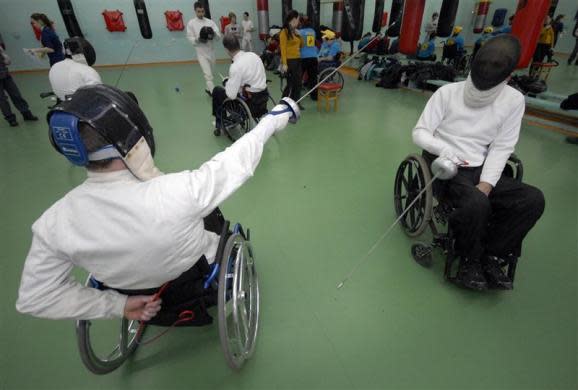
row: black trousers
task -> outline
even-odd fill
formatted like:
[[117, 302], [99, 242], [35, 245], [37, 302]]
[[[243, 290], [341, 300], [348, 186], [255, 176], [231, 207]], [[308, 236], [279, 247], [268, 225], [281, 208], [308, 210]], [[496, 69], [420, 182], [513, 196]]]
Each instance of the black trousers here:
[[[307, 90], [311, 90], [317, 83], [318, 75], [318, 62], [317, 58], [302, 58], [301, 61], [302, 72], [307, 74], [307, 81], [305, 84]], [[315, 90], [310, 94], [311, 100], [317, 100], [317, 90]]]
[[299, 99], [301, 95], [302, 80], [302, 76], [301, 59], [288, 59], [287, 62], [288, 67], [287, 78], [287, 84], [282, 94], [282, 97], [289, 97], [295, 101]]
[[542, 63], [546, 57], [548, 57], [548, 61], [551, 62], [552, 52], [550, 44], [538, 43], [535, 51], [533, 57], [533, 61]]
[[11, 121], [16, 119], [16, 117], [12, 111], [7, 97], [5, 93], [9, 95], [12, 102], [17, 109], [23, 114], [30, 112], [28, 104], [21, 95], [20, 92], [11, 75], [8, 75], [7, 77], [0, 79], [0, 109], [3, 113], [4, 117], [7, 121]]
[[[269, 98], [269, 94], [267, 88], [263, 91], [251, 94], [247, 98], [246, 102], [253, 118], [260, 118], [268, 112], [267, 105]], [[217, 118], [219, 117], [219, 113], [224, 101], [227, 99], [225, 88], [217, 86], [213, 89], [212, 96], [212, 114]]]
[[[211, 324], [213, 320], [206, 309], [217, 304], [217, 291], [211, 287], [204, 289], [204, 279], [211, 269], [204, 255], [192, 267], [177, 278], [169, 282], [168, 286], [161, 295], [162, 303], [160, 311], [146, 324], [162, 326], [171, 326], [179, 319], [179, 315], [184, 311], [189, 310], [194, 313], [194, 319], [177, 325], [178, 326], [202, 326]], [[218, 208], [204, 219], [205, 230], [221, 235], [225, 219]], [[154, 295], [161, 287], [146, 289], [134, 290], [114, 289], [120, 293], [129, 296], [142, 295]]]
[[[449, 202], [454, 209], [450, 217], [449, 226], [456, 238], [455, 247], [458, 255], [469, 258], [475, 261], [481, 259], [484, 254], [503, 258], [511, 254], [517, 257], [521, 256], [521, 245], [524, 238], [543, 213], [545, 205], [543, 193], [535, 187], [519, 182], [512, 178], [502, 175], [488, 197], [477, 188], [483, 166], [474, 168], [459, 168], [458, 173], [453, 179], [446, 181], [437, 180], [434, 184], [434, 191], [439, 199]], [[424, 156], [430, 164], [437, 157], [425, 152]]]

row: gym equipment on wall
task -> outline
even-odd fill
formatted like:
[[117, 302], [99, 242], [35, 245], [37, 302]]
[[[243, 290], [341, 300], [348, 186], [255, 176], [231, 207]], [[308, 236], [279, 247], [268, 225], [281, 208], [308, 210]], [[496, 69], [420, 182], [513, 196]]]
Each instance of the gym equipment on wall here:
[[364, 12], [365, 0], [343, 0], [344, 8], [344, 15], [342, 31], [342, 40], [351, 42], [356, 40], [360, 40], [363, 33]]
[[269, 15], [268, 0], [257, 0], [258, 23], [259, 31], [259, 38], [264, 41], [267, 37], [269, 32]]
[[490, 5], [490, 0], [482, 0], [477, 4], [475, 14], [476, 14], [474, 22], [474, 26], [473, 33], [481, 33], [483, 30], [486, 23], [486, 19], [489, 11]]
[[126, 27], [123, 18], [123, 14], [120, 10], [112, 11], [108, 10], [104, 10], [102, 13], [105, 21], [107, 30], [110, 32], [122, 32], [126, 31]]
[[495, 10], [492, 20], [492, 26], [495, 27], [500, 27], [504, 25], [505, 20], [507, 13], [507, 9], [503, 8], [500, 8]]
[[390, 37], [398, 37], [401, 29], [401, 25], [403, 14], [404, 0], [393, 0], [391, 8], [389, 26], [388, 25], [387, 35]]
[[517, 68], [524, 68], [528, 66], [536, 48], [538, 39], [543, 25], [543, 21], [548, 12], [550, 0], [532, 0], [531, 2], [527, 0], [520, 0], [512, 25], [512, 34], [518, 38], [522, 47], [520, 58]]
[[459, 0], [443, 0], [438, 20], [437, 35], [441, 37], [449, 37], [452, 33], [459, 4]]
[[151, 28], [146, 7], [144, 0], [134, 0], [134, 4], [141, 33], [142, 37], [146, 39], [151, 39], [153, 34]]
[[404, 6], [401, 30], [399, 41], [399, 51], [404, 54], [409, 55], [415, 55], [417, 51], [417, 46], [419, 41], [421, 25], [425, 6], [425, 0], [406, 0]]
[[178, 10], [170, 11], [172, 10], [168, 10], [163, 14], [165, 14], [166, 24], [168, 30], [171, 31], [180, 31], [184, 30], [184, 24], [182, 16], [183, 14]]
[[67, 30], [69, 37], [84, 37], [77, 20], [75, 14], [73, 7], [70, 0], [58, 0], [58, 6]]
[[373, 22], [372, 26], [372, 30], [374, 33], [378, 33], [381, 31], [383, 14], [384, 14], [384, 1], [386, 0], [376, 0], [375, 3], [375, 9]]
[[211, 19], [211, 16], [209, 4], [209, 0], [199, 0], [203, 5], [205, 12], [205, 17], [209, 19]]
[[333, 7], [332, 26], [333, 30], [340, 36], [341, 34], [343, 22], [343, 17], [344, 3], [340, 1], [341, 2], [337, 2], [333, 3]]
[[307, 14], [308, 18], [311, 23], [312, 27], [317, 31], [319, 30], [320, 22], [320, 0], [308, 0], [307, 3]]
[[292, 0], [282, 0], [282, 20], [281, 25], [283, 25], [288, 14], [293, 8], [292, 7]]

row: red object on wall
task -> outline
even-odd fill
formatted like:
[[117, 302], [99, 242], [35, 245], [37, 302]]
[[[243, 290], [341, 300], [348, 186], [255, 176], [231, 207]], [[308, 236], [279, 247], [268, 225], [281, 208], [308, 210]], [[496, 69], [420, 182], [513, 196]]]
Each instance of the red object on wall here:
[[543, 24], [544, 19], [548, 12], [550, 5], [550, 0], [520, 0], [514, 18], [512, 25], [512, 34], [518, 38], [522, 46], [522, 50], [519, 62], [517, 68], [526, 68], [529, 64], [537, 45], [537, 43]]
[[381, 25], [382, 28], [387, 26], [388, 20], [388, 13], [386, 12], [384, 12], [382, 16]]
[[399, 41], [399, 51], [404, 54], [409, 55], [416, 55], [420, 34], [421, 25], [425, 6], [425, 0], [405, 0], [403, 15]]
[[41, 37], [41, 29], [33, 24], [31, 21], [31, 26], [35, 35], [35, 36], [38, 41], [40, 41]]
[[490, 6], [490, 0], [483, 0], [478, 3], [477, 8], [473, 32], [476, 33], [480, 33], [483, 31], [486, 21]]
[[184, 24], [182, 16], [183, 14], [179, 11], [181, 10], [176, 10], [172, 11], [168, 10], [164, 12], [166, 20], [167, 28], [170, 31], [180, 31], [184, 30]]
[[230, 18], [226, 16], [222, 16], [220, 19], [220, 23], [221, 33], [225, 34], [224, 33], [225, 31], [225, 27], [231, 23]]
[[119, 10], [114, 11], [104, 10], [102, 13], [105, 21], [107, 30], [110, 32], [123, 32], [127, 29], [124, 22], [123, 17], [123, 13]]

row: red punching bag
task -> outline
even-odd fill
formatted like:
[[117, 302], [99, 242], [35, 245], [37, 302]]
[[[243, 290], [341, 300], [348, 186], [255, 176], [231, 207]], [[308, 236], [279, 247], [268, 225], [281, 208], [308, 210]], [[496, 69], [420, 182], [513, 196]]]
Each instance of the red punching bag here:
[[535, 50], [540, 33], [543, 26], [543, 22], [548, 12], [550, 5], [550, 0], [520, 0], [514, 18], [512, 25], [512, 34], [518, 38], [522, 46], [522, 50], [519, 62], [517, 68], [524, 68], [528, 66]]
[[474, 23], [474, 27], [473, 32], [476, 33], [481, 33], [484, 29], [486, 23], [486, 19], [489, 11], [490, 5], [490, 0], [481, 0], [477, 5], [476, 15]]
[[404, 6], [402, 23], [399, 41], [399, 51], [404, 54], [409, 55], [415, 55], [417, 51], [417, 47], [419, 40], [421, 26], [425, 4], [425, 0], [406, 0]]
[[258, 21], [259, 31], [259, 37], [262, 41], [266, 40], [269, 33], [269, 15], [268, 0], [257, 0]]

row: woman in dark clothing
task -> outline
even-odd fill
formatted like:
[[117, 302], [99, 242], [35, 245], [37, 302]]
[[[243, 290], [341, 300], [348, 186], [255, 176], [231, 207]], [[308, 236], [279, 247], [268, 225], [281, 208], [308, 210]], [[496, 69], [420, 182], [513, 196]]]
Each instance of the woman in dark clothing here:
[[41, 42], [43, 47], [30, 50], [41, 57], [47, 54], [51, 66], [60, 61], [64, 60], [63, 47], [61, 42], [53, 27], [53, 22], [49, 20], [45, 14], [37, 13], [31, 14], [31, 23], [42, 31], [41, 38]]
[[552, 24], [552, 26], [554, 30], [554, 48], [556, 45], [559, 37], [562, 32], [563, 32], [564, 28], [563, 19], [566, 16], [562, 14], [558, 15], [558, 17], [557, 15]]

